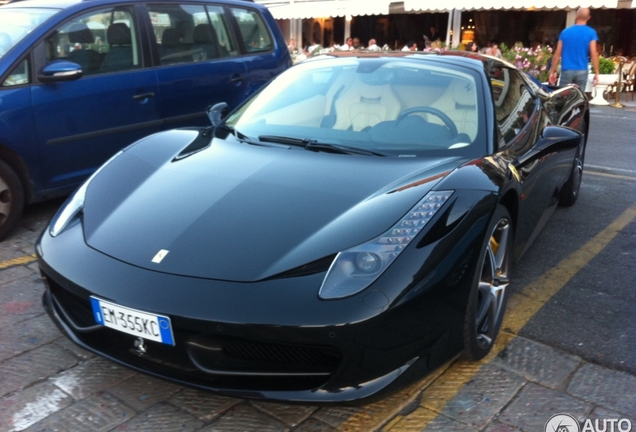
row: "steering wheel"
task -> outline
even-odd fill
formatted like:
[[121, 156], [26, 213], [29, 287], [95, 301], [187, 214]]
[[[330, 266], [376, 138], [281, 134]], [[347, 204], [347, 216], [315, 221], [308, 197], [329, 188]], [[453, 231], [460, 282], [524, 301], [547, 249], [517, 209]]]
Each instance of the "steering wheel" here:
[[458, 131], [456, 126], [452, 120], [444, 113], [438, 109], [430, 107], [422, 106], [418, 106], [416, 107], [410, 108], [402, 112], [397, 119], [398, 122], [411, 115], [417, 113], [426, 113], [431, 114], [441, 119], [444, 124], [449, 130], [453, 136], [458, 135]]

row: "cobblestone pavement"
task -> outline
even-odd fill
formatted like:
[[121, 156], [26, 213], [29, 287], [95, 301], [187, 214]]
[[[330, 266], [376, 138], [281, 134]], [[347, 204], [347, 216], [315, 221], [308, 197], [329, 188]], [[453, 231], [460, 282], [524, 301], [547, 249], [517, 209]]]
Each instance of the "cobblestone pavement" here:
[[[478, 363], [454, 361], [417, 383], [376, 403], [360, 407], [291, 405], [234, 399], [182, 387], [130, 371], [78, 348], [60, 333], [44, 312], [41, 302], [43, 287], [33, 255], [33, 244], [60, 202], [30, 207], [18, 232], [0, 244], [0, 431], [296, 431], [300, 432], [347, 431], [484, 431], [488, 432], [543, 431], [547, 420], [554, 414], [567, 413], [577, 418], [583, 427], [586, 421], [625, 419], [607, 431], [626, 431], [628, 422], [636, 428], [636, 377], [626, 372], [603, 367], [556, 348], [519, 336], [519, 330], [533, 313], [532, 295], [521, 291], [509, 301], [507, 319], [492, 355]], [[625, 224], [635, 224], [636, 208], [632, 207], [632, 214], [626, 218]]]

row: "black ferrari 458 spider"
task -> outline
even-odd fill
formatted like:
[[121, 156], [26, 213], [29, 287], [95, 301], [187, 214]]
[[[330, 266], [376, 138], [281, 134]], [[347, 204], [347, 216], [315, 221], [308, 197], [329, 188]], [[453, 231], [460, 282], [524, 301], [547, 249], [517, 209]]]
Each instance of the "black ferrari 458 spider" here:
[[491, 349], [503, 318], [512, 265], [526, 250], [556, 206], [575, 204], [581, 179], [589, 118], [587, 101], [578, 86], [550, 89], [500, 59], [458, 52], [436, 54], [390, 53], [346, 53], [316, 57], [291, 68], [222, 120], [222, 104], [209, 109], [213, 127], [171, 130], [144, 138], [115, 155], [67, 200], [35, 246], [46, 287], [44, 302], [51, 317], [76, 344], [113, 361], [152, 375], [230, 396], [306, 402], [366, 402], [413, 381], [462, 352], [466, 359], [479, 360]]

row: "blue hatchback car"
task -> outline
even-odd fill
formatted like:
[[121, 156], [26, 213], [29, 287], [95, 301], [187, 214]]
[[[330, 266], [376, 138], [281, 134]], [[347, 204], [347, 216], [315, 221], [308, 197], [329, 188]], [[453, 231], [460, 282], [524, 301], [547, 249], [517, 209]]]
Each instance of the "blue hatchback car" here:
[[231, 110], [292, 63], [284, 39], [275, 21], [265, 7], [251, 2], [227, 0], [193, 0], [186, 3], [174, 0], [26, 0], [0, 6], [0, 239], [6, 236], [19, 219], [24, 205], [69, 193], [118, 150], [146, 135], [165, 129], [207, 123], [205, 108], [215, 103], [226, 102]]

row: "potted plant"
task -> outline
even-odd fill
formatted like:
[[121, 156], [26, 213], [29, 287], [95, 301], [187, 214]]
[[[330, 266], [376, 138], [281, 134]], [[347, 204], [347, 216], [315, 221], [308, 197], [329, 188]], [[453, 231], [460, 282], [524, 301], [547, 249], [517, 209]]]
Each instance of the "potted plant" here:
[[607, 75], [614, 74], [616, 65], [615, 64], [612, 60], [603, 57], [599, 57], [599, 74], [602, 75]]
[[[618, 79], [618, 74], [615, 74], [616, 64], [611, 60], [603, 57], [599, 57], [599, 77], [597, 86], [591, 89], [595, 96], [590, 100], [590, 104], [597, 105], [609, 105], [609, 103], [603, 96], [606, 91], [607, 87], [615, 83]], [[593, 70], [588, 76], [588, 80], [590, 88], [594, 77]]]

